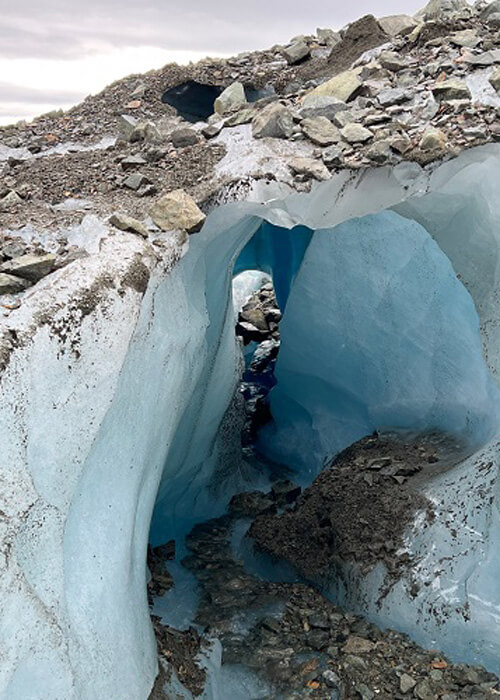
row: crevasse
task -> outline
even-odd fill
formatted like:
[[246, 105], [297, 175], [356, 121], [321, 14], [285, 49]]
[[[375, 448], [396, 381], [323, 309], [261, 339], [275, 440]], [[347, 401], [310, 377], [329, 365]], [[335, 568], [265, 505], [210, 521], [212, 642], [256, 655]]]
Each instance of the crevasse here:
[[[19, 459], [36, 496], [28, 516], [19, 521], [10, 580], [4, 581], [6, 660], [0, 686], [6, 697], [25, 698], [35, 686], [40, 698], [147, 697], [156, 672], [155, 643], [149, 620], [145, 588], [145, 556], [150, 524], [153, 544], [183, 532], [197, 520], [221, 511], [233, 491], [240, 487], [241, 455], [237, 445], [238, 413], [234, 400], [240, 357], [235, 335], [230, 283], [235, 270], [261, 269], [272, 274], [283, 314], [282, 344], [271, 401], [273, 422], [260, 436], [262, 450], [308, 474], [317, 472], [326, 457], [377, 427], [443, 428], [463, 437], [475, 453], [460, 466], [431, 480], [424, 488], [437, 507], [439, 517], [426, 531], [407, 532], [408, 548], [419, 555], [419, 593], [413, 599], [404, 580], [393, 588], [380, 607], [376, 603], [383, 572], [377, 569], [348, 589], [333, 581], [330, 594], [382, 623], [408, 631], [420, 642], [441, 648], [457, 659], [480, 661], [498, 672], [500, 594], [495, 583], [500, 566], [493, 544], [498, 527], [497, 442], [499, 400], [496, 380], [500, 359], [498, 296], [499, 274], [500, 198], [495, 186], [500, 174], [500, 146], [492, 145], [468, 152], [430, 172], [409, 164], [352, 175], [345, 173], [317, 186], [309, 195], [291, 193], [274, 184], [254, 187], [249, 200], [222, 205], [211, 212], [201, 233], [190, 238], [189, 250], [167, 275], [156, 269], [135, 315], [117, 299], [104, 317], [98, 310], [82, 323], [82, 353], [78, 364], [58, 351], [57, 343], [40, 331], [19, 361], [35, 369], [42, 359], [64, 407], [73, 392], [79, 392], [80, 414], [87, 422], [84, 437], [68, 430], [66, 408], [47, 415], [42, 406], [47, 384], [16, 372], [16, 359], [7, 370], [2, 387], [11, 405], [22, 395], [28, 408], [20, 423], [33, 431], [27, 451], [13, 429], [6, 451], [7, 459]], [[87, 392], [81, 378], [100, 371], [99, 391]], [[6, 431], [14, 415], [7, 406], [0, 415], [0, 428]], [[463, 523], [455, 537], [445, 525], [449, 520]]]

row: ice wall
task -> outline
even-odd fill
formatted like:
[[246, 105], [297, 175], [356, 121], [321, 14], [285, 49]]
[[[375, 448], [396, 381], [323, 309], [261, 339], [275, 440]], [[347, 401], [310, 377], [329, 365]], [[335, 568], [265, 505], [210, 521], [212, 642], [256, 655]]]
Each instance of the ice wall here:
[[[293, 193], [277, 183], [254, 186], [247, 200], [218, 207], [209, 216], [202, 232], [190, 238], [187, 253], [176, 240], [165, 255], [131, 234], [115, 234], [102, 241], [100, 251], [57, 272], [26, 293], [21, 307], [2, 319], [0, 329], [0, 481], [2, 556], [0, 560], [0, 697], [19, 700], [95, 700], [102, 698], [134, 700], [147, 697], [156, 674], [156, 658], [145, 593], [145, 556], [151, 515], [154, 507], [153, 534], [158, 540], [214, 507], [208, 491], [225, 460], [234, 458], [231, 404], [239, 360], [234, 337], [230, 282], [235, 261], [265, 219], [273, 228], [318, 230], [307, 247], [299, 235], [292, 245], [312, 256], [328, 228], [395, 207], [401, 217], [416, 220], [440, 242], [441, 231], [448, 231], [442, 247], [476, 303], [488, 360], [495, 371], [498, 363], [497, 250], [499, 203], [491, 185], [500, 171], [500, 146], [492, 145], [465, 154], [431, 172], [412, 164], [354, 174], [343, 173], [315, 186], [309, 195]], [[484, 493], [497, 497], [497, 451], [494, 443], [467, 465], [431, 485], [433, 498], [446, 505], [449, 520], [459, 519], [466, 503], [474, 503], [469, 523], [461, 529], [458, 546], [442, 534], [442, 521], [408, 542], [426, 555], [420, 574], [423, 582], [435, 581], [440, 570], [439, 583], [422, 587], [422, 599], [415, 606], [403, 583], [379, 615], [385, 624], [404, 624], [445, 646], [457, 638], [478, 642], [488, 624], [492, 630], [499, 601], [494, 584], [500, 565], [488, 533], [497, 531], [496, 506]], [[473, 325], [471, 305], [452, 277], [444, 259], [426, 238], [427, 263], [434, 265], [433, 287], [446, 303], [446, 289], [462, 299], [457, 309], [463, 321]], [[468, 620], [452, 615], [442, 624], [426, 611], [448, 605], [447, 591], [453, 578], [457, 598], [473, 612]], [[295, 287], [301, 280], [300, 257], [291, 256], [283, 287], [292, 326]], [[457, 374], [468, 356], [476, 378], [482, 376], [470, 327], [465, 325], [466, 347], [453, 355]], [[372, 614], [377, 581], [365, 581], [364, 598], [352, 601]], [[276, 241], [273, 262], [265, 251], [257, 262], [277, 275], [281, 248]], [[458, 208], [465, 192], [469, 199], [469, 217], [450, 218], [453, 201]], [[431, 197], [445, 199], [436, 227]], [[367, 416], [383, 411], [367, 393]], [[492, 632], [487, 660], [500, 655]], [[482, 383], [476, 408], [483, 409], [487, 387]], [[465, 471], [471, 479], [469, 493], [460, 481]], [[437, 270], [448, 271], [443, 284]], [[432, 386], [446, 386], [436, 376]]]

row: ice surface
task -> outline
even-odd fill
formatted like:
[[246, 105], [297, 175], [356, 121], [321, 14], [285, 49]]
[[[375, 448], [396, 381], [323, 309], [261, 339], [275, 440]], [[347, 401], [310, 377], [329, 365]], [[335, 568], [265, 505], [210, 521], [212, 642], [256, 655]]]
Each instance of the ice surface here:
[[[277, 390], [273, 399], [277, 433], [273, 449], [284, 449], [278, 438], [288, 429], [290, 460], [306, 469], [305, 449], [315, 458], [380, 421], [417, 428], [436, 422], [476, 442], [486, 438], [496, 426], [496, 391], [481, 356], [481, 349], [495, 377], [500, 366], [499, 278], [500, 195], [500, 145], [490, 145], [466, 153], [432, 171], [412, 163], [353, 174], [342, 173], [312, 188], [311, 194], [290, 194], [279, 182], [252, 187], [247, 201], [218, 206], [208, 217], [202, 232], [189, 238], [189, 252], [167, 273], [150, 259], [149, 243], [119, 232], [101, 241], [101, 250], [44, 279], [2, 323], [0, 339], [12, 329], [24, 340], [12, 351], [1, 375], [0, 434], [1, 509], [9, 519], [4, 536], [12, 554], [0, 563], [1, 644], [0, 695], [23, 700], [93, 700], [101, 697], [132, 700], [148, 696], [158, 666], [145, 589], [147, 544], [153, 507], [152, 544], [182, 535], [195, 521], [223, 512], [232, 490], [246, 482], [237, 443], [239, 413], [233, 399], [241, 360], [234, 335], [231, 280], [235, 263], [255, 233], [259, 231], [237, 264], [271, 272], [284, 314]], [[377, 609], [379, 578], [361, 578], [345, 599], [386, 625], [397, 625], [464, 660], [479, 660], [499, 671], [500, 645], [498, 629], [500, 555], [494, 541], [498, 534], [498, 446], [492, 442], [459, 467], [429, 483], [427, 490], [443, 512], [432, 527], [407, 533], [408, 548], [421, 555], [418, 576], [423, 586], [416, 601], [402, 581]], [[127, 265], [138, 256], [153, 270], [144, 298], [121, 283]], [[73, 302], [94, 286], [105, 301], [83, 311]], [[459, 523], [455, 539], [445, 523]], [[117, 286], [101, 288], [110, 275]]]

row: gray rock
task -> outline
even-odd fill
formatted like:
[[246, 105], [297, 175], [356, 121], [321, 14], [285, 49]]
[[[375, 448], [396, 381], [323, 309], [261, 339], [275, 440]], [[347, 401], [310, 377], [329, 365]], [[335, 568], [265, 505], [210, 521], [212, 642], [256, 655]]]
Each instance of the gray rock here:
[[471, 95], [467, 84], [462, 80], [458, 78], [451, 78], [449, 79], [437, 84], [432, 88], [432, 92], [436, 99], [441, 100], [470, 99]]
[[255, 115], [252, 121], [252, 131], [254, 138], [272, 137], [277, 138], [289, 138], [292, 134], [294, 130], [294, 125], [291, 111], [280, 103], [272, 103], [261, 110]]
[[146, 238], [148, 237], [148, 231], [144, 225], [136, 219], [122, 212], [115, 212], [109, 219], [109, 223], [122, 231], [129, 231], [137, 233]]
[[464, 61], [469, 64], [481, 67], [487, 67], [495, 64], [500, 62], [500, 49], [494, 49], [474, 55], [470, 54], [464, 56]]
[[480, 15], [481, 19], [486, 20], [492, 15], [500, 12], [500, 0], [493, 0], [493, 1], [485, 5], [481, 11], [480, 10]]
[[305, 41], [297, 41], [288, 46], [283, 48], [282, 53], [289, 65], [295, 64], [306, 58], [310, 53], [310, 49]]
[[132, 133], [137, 125], [138, 120], [130, 115], [122, 114], [119, 119], [119, 130], [121, 135], [127, 140], [129, 140]]
[[343, 152], [343, 148], [337, 145], [333, 145], [323, 151], [322, 156], [323, 161], [327, 167], [341, 167], [344, 162]]
[[348, 637], [348, 638], [342, 650], [344, 654], [352, 654], [357, 655], [370, 653], [376, 648], [376, 644], [367, 639], [353, 635]]
[[26, 280], [6, 273], [0, 272], [0, 295], [7, 294], [14, 294], [23, 291], [30, 286], [30, 282]]
[[224, 125], [224, 121], [221, 121], [217, 123], [209, 124], [201, 129], [202, 133], [207, 139], [215, 138], [221, 131]]
[[257, 111], [253, 108], [246, 108], [238, 111], [227, 118], [224, 123], [224, 126], [232, 127], [251, 122]]
[[420, 148], [425, 151], [429, 151], [437, 155], [441, 154], [446, 149], [447, 143], [447, 138], [443, 131], [434, 127], [429, 127], [424, 133], [419, 144]]
[[415, 687], [416, 682], [408, 673], [403, 673], [400, 678], [400, 689], [403, 694], [407, 693]]
[[160, 132], [154, 123], [149, 121], [147, 122], [139, 122], [134, 128], [129, 137], [129, 141], [132, 143], [147, 141], [155, 143], [162, 142], [163, 138]]
[[410, 33], [418, 24], [416, 20], [408, 15], [402, 14], [398, 15], [391, 15], [378, 18], [378, 23], [382, 29], [388, 36], [392, 37], [400, 35], [400, 36], [404, 36]]
[[330, 173], [323, 163], [313, 158], [301, 157], [295, 157], [289, 161], [289, 166], [294, 174], [307, 176], [307, 177], [322, 181], [330, 179]]
[[496, 12], [489, 15], [486, 21], [487, 21], [489, 25], [496, 28], [500, 27], [500, 12]]
[[341, 134], [345, 141], [351, 144], [358, 143], [364, 143], [370, 140], [373, 136], [373, 132], [360, 124], [354, 123], [349, 123], [341, 129]]
[[337, 127], [332, 124], [333, 123], [323, 116], [304, 119], [301, 125], [303, 133], [314, 143], [320, 146], [328, 146], [337, 143], [341, 140], [340, 133]]
[[2, 246], [0, 253], [4, 258], [13, 259], [11, 258], [19, 257], [23, 255], [25, 251], [25, 247], [23, 244], [13, 241]]
[[183, 127], [175, 130], [170, 134], [171, 141], [175, 148], [182, 148], [194, 145], [199, 142], [199, 137], [197, 131], [191, 128], [187, 127]]
[[341, 37], [340, 33], [328, 28], [317, 28], [316, 33], [319, 42], [325, 44], [329, 46], [333, 46], [341, 41]]
[[458, 14], [470, 11], [468, 3], [464, 0], [430, 0], [421, 12], [423, 16], [426, 20], [438, 20]]
[[407, 134], [401, 133], [403, 134], [397, 134], [389, 138], [388, 140], [391, 148], [398, 153], [403, 154], [407, 152], [411, 147], [412, 143], [411, 140]]
[[326, 684], [330, 688], [337, 688], [341, 685], [341, 680], [339, 676], [334, 672], [330, 670], [327, 670], [322, 673], [322, 676]]
[[307, 104], [307, 99], [311, 96], [326, 95], [337, 99], [346, 102], [354, 98], [355, 94], [360, 90], [362, 83], [358, 76], [358, 70], [348, 70], [337, 75], [315, 88], [303, 98], [303, 104]]
[[299, 112], [299, 116], [303, 118], [317, 117], [322, 116], [330, 120], [339, 112], [347, 109], [346, 103], [334, 97], [326, 95], [310, 95], [303, 101], [303, 105]]
[[466, 29], [459, 31], [455, 32], [450, 35], [450, 39], [451, 43], [461, 47], [474, 48], [479, 44], [481, 40], [476, 30], [470, 29]]
[[381, 140], [374, 143], [367, 149], [366, 156], [371, 160], [376, 163], [385, 163], [390, 159], [392, 155], [392, 151], [389, 142], [385, 140]]
[[430, 682], [426, 678], [415, 687], [414, 691], [414, 695], [421, 700], [435, 700], [436, 694]]
[[19, 257], [14, 258], [4, 263], [0, 267], [0, 271], [18, 277], [20, 277], [31, 282], [36, 282], [52, 272], [57, 257], [53, 254], [46, 254], [38, 256], [30, 254], [26, 254]]
[[147, 161], [140, 155], [132, 155], [128, 156], [121, 161], [121, 165], [122, 169], [127, 170], [131, 170], [135, 168], [146, 164]]
[[151, 209], [150, 214], [153, 221], [159, 228], [165, 231], [185, 230], [189, 233], [193, 233], [199, 231], [203, 225], [206, 217], [200, 210], [191, 196], [182, 189], [179, 189], [174, 191], [167, 193], [160, 197]]
[[496, 68], [491, 75], [490, 74], [489, 81], [490, 83], [500, 96], [500, 68]]
[[122, 184], [125, 187], [133, 191], [138, 191], [141, 187], [145, 185], [150, 184], [150, 180], [146, 176], [138, 172], [134, 172], [136, 173], [132, 173], [125, 178]]
[[229, 506], [230, 512], [239, 516], [255, 516], [264, 513], [269, 513], [276, 510], [276, 505], [273, 500], [263, 493], [258, 491], [235, 494], [231, 499]]
[[221, 115], [233, 110], [246, 104], [247, 102], [243, 84], [239, 82], [234, 82], [223, 91], [219, 97], [217, 97], [214, 103], [214, 109], [216, 113]]
[[407, 68], [408, 66], [408, 61], [401, 57], [398, 53], [391, 51], [382, 51], [378, 59], [381, 66], [386, 69], [394, 72], [398, 72]]
[[0, 200], [0, 210], [7, 211], [12, 208], [22, 203], [23, 201], [16, 191], [12, 190]]
[[389, 88], [391, 89], [384, 90], [378, 93], [377, 98], [381, 106], [384, 107], [400, 104], [411, 99], [412, 95], [411, 91], [400, 88]]

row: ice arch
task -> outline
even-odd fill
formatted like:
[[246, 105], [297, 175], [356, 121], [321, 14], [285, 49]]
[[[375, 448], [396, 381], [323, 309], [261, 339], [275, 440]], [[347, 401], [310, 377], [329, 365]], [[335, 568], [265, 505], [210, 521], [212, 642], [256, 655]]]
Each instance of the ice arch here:
[[[145, 243], [123, 233], [104, 241], [100, 254], [61, 270], [38, 286], [8, 322], [16, 340], [5, 364], [5, 345], [0, 346], [2, 399], [0, 417], [3, 533], [10, 555], [1, 560], [2, 652], [0, 695], [22, 699], [147, 698], [157, 667], [145, 592], [145, 556], [150, 520], [157, 495], [153, 530], [170, 531], [210, 507], [206, 494], [220, 465], [236, 459], [229, 408], [236, 384], [238, 357], [230, 308], [230, 281], [237, 257], [265, 221], [280, 228], [306, 227], [315, 233], [305, 252], [305, 263], [326, 230], [394, 208], [402, 218], [416, 221], [432, 234], [475, 301], [485, 354], [493, 373], [498, 370], [498, 237], [500, 233], [500, 201], [494, 187], [500, 171], [500, 146], [492, 145], [469, 152], [429, 173], [412, 164], [351, 175], [344, 173], [316, 186], [309, 195], [290, 193], [276, 183], [254, 189], [249, 200], [215, 208], [200, 235], [190, 237], [190, 249], [177, 263], [178, 249], [167, 272], [150, 257]], [[484, 659], [492, 668], [500, 657], [496, 618], [500, 600], [494, 582], [500, 568], [499, 556], [492, 543], [498, 528], [497, 444], [493, 440], [458, 469], [431, 482], [427, 490], [443, 510], [434, 527], [409, 535], [409, 546], [425, 554], [418, 575], [424, 585], [414, 601], [403, 584], [394, 590], [377, 613], [384, 624], [395, 624], [464, 658]], [[362, 582], [349, 602], [376, 616], [377, 577]], [[83, 316], [74, 304], [75, 298], [93, 284], [99, 292]], [[292, 327], [295, 288], [301, 283], [303, 264], [298, 270], [285, 309]], [[466, 515], [468, 524], [452, 539], [444, 521]], [[461, 290], [460, 317], [474, 324], [473, 310]], [[68, 342], [49, 330], [48, 320], [71, 330]], [[472, 335], [464, 350], [481, 377]], [[149, 275], [129, 276], [137, 254]], [[447, 272], [443, 256], [430, 256], [428, 261]], [[458, 215], [464, 194], [468, 197], [468, 217]], [[446, 301], [446, 286], [436, 275], [437, 289]], [[488, 395], [486, 384], [480, 384], [484, 401]], [[456, 373], [465, 361], [456, 356]], [[76, 341], [79, 346], [78, 358], [71, 350]], [[53, 308], [55, 294], [62, 304]]]

